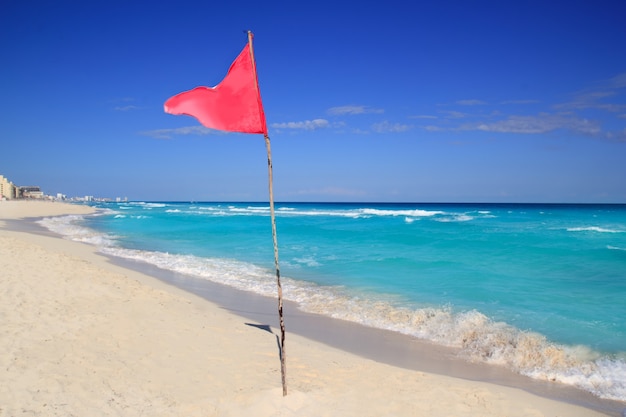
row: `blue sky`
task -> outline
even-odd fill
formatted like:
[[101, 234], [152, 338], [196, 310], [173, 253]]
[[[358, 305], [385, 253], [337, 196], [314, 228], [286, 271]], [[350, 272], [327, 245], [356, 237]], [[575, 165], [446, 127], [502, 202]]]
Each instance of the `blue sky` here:
[[228, 134], [205, 129], [192, 117], [165, 114], [162, 105], [168, 97], [199, 85], [218, 84], [247, 41], [244, 30], [254, 31], [258, 76], [272, 144], [276, 201], [514, 202], [626, 203], [626, 1], [507, 1], [373, 2], [351, 1], [284, 2], [142, 1], [3, 1], [0, 7], [0, 173], [18, 185], [39, 185], [47, 194], [157, 200], [267, 201], [267, 156], [262, 135]]

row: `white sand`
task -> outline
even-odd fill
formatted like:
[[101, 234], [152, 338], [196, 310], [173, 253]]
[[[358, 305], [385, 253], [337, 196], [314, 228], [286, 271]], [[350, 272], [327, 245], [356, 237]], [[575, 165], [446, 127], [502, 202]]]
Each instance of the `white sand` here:
[[289, 395], [282, 397], [279, 359], [275, 334], [244, 324], [248, 321], [205, 300], [145, 275], [113, 265], [87, 245], [53, 237], [4, 229], [2, 220], [88, 211], [88, 207], [53, 203], [4, 201], [0, 206], [0, 416], [403, 416], [603, 416], [589, 409], [536, 396], [521, 390], [403, 369], [379, 363], [288, 333], [287, 379]]

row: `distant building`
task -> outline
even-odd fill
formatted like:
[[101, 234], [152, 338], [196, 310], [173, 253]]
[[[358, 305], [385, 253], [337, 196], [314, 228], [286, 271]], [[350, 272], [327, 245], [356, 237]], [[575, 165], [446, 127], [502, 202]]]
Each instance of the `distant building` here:
[[0, 200], [9, 199], [14, 199], [18, 197], [17, 187], [6, 178], [2, 175], [0, 175]]
[[17, 188], [20, 190], [18, 192], [19, 196], [23, 198], [29, 198], [40, 199], [44, 198], [44, 195], [39, 186], [21, 186]]
[[47, 198], [41, 190], [39, 186], [16, 186], [5, 177], [2, 175], [0, 175], [0, 199], [5, 200], [5, 199], [10, 200], [23, 198], [40, 199]]

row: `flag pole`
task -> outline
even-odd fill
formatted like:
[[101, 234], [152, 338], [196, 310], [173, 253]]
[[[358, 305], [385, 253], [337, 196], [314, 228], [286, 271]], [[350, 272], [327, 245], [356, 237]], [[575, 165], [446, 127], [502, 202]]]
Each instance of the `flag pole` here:
[[264, 137], [267, 149], [269, 184], [270, 206], [270, 210], [274, 248], [274, 255], [278, 295], [278, 310], [281, 334], [280, 343], [280, 349], [281, 371], [283, 392], [283, 396], [287, 396], [286, 373], [285, 335], [285, 329], [283, 313], [282, 287], [280, 277], [280, 272], [278, 260], [278, 248], [274, 207], [273, 192], [271, 149], [269, 136], [266, 133]]
[[[274, 251], [274, 257], [278, 295], [278, 311], [281, 334], [280, 339], [280, 351], [281, 373], [283, 396], [287, 396], [286, 373], [285, 331], [283, 312], [282, 286], [281, 284], [279, 263], [278, 248], [275, 214], [273, 191], [273, 174], [270, 139], [266, 130], [264, 137], [267, 151], [268, 169], [269, 195], [270, 214], [271, 220], [272, 232]], [[254, 72], [256, 77], [256, 65], [254, 57], [253, 46], [252, 42], [253, 36], [252, 32], [248, 30], [248, 39]], [[258, 90], [258, 80], [256, 84]]]

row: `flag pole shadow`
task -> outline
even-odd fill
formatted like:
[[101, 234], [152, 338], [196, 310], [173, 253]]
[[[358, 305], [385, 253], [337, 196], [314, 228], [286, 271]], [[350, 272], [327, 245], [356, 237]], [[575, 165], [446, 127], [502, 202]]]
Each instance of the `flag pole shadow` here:
[[247, 326], [254, 327], [259, 329], [270, 333], [271, 334], [275, 335], [278, 350], [279, 354], [279, 358], [282, 363], [282, 348], [279, 335], [275, 334], [271, 328], [271, 326], [266, 324], [244, 323]]

